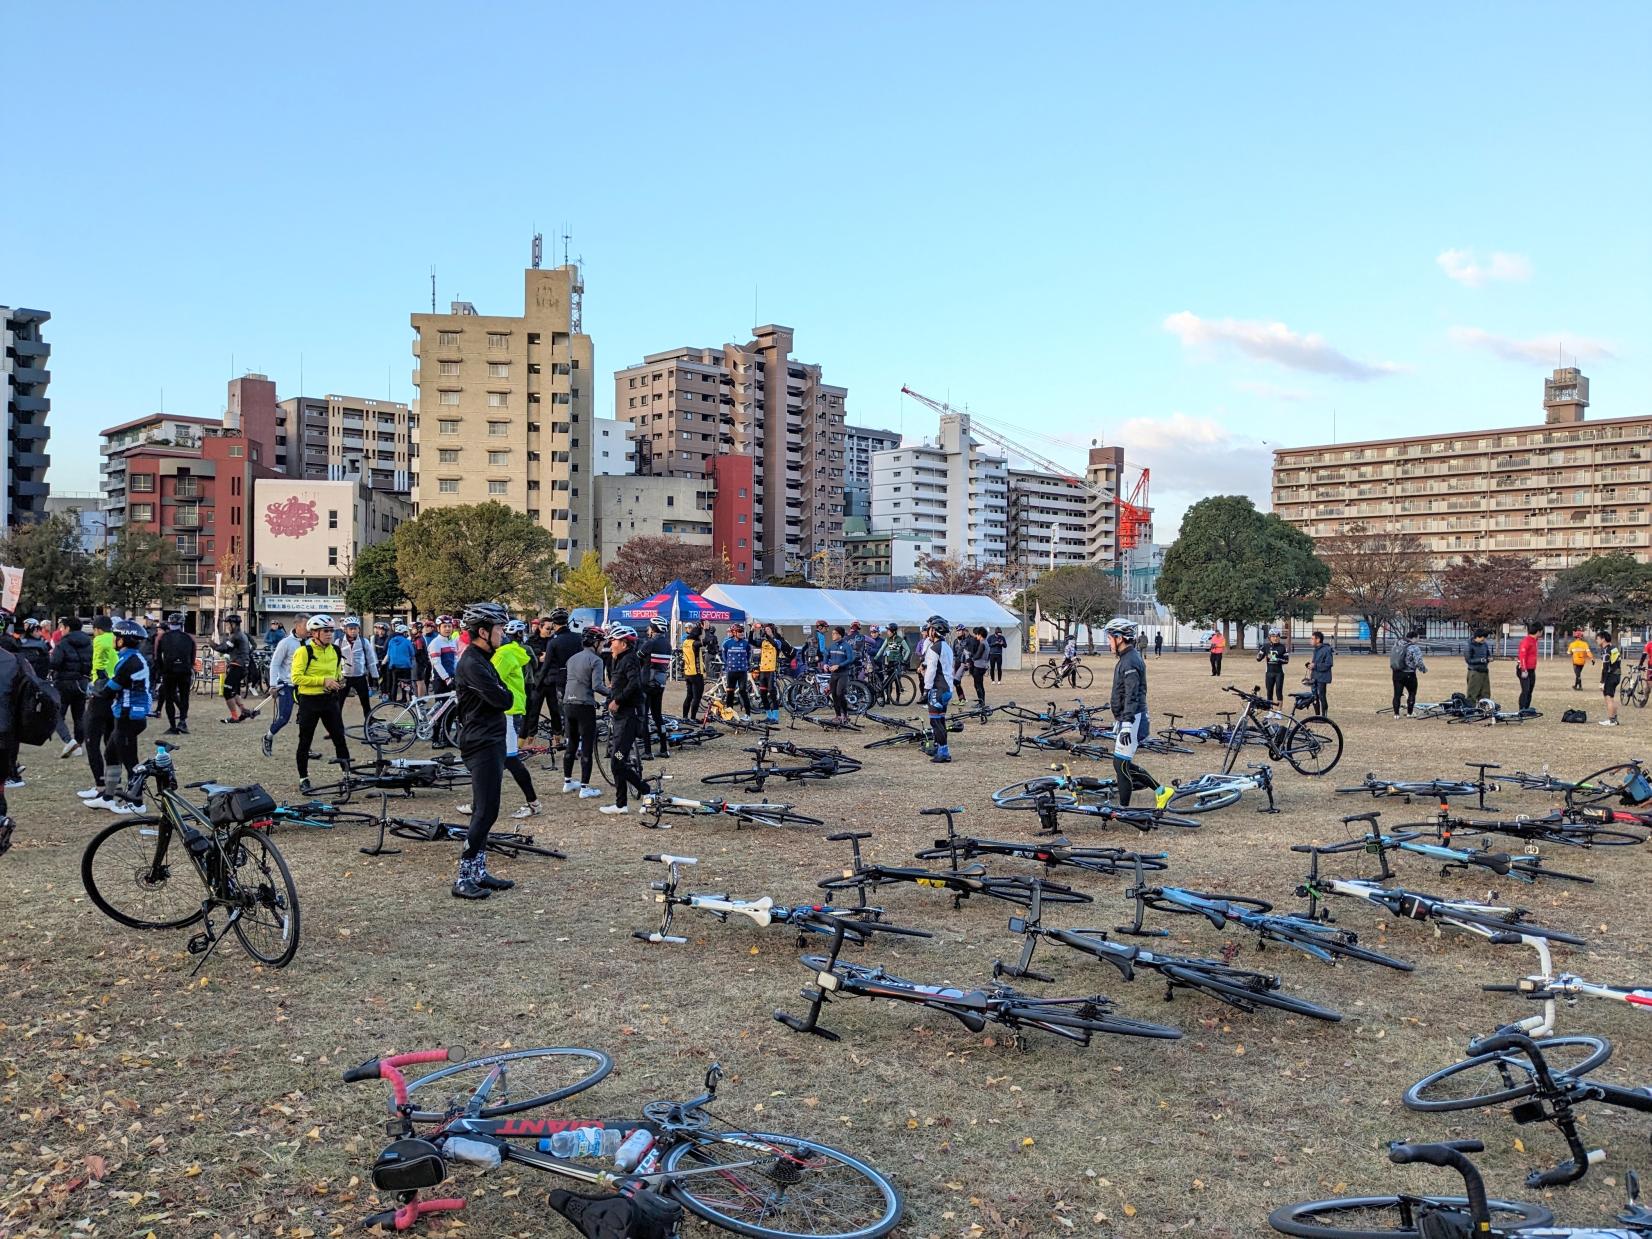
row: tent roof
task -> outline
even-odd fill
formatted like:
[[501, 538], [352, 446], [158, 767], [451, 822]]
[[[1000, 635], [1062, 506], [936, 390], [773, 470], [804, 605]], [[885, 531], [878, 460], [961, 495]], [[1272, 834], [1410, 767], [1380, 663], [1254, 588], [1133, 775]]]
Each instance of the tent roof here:
[[938, 613], [951, 622], [990, 627], [1019, 626], [1019, 617], [989, 596], [949, 595], [717, 584], [704, 591], [706, 599], [739, 608], [752, 618], [785, 626], [810, 627], [819, 618], [834, 624], [859, 619], [862, 623], [916, 625]]
[[721, 623], [745, 620], [745, 612], [725, 602], [709, 599], [691, 589], [680, 579], [671, 582], [654, 596], [617, 607], [615, 613], [627, 620], [667, 619], [671, 618], [673, 597], [677, 597], [680, 617], [686, 621], [705, 619]]

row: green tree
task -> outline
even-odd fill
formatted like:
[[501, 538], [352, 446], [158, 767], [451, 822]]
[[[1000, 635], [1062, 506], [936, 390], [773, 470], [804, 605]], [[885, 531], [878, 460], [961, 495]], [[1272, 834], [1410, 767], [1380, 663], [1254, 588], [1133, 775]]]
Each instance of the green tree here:
[[21, 525], [9, 531], [0, 542], [0, 562], [22, 569], [24, 573], [18, 611], [19, 615], [35, 615], [53, 619], [72, 612], [91, 600], [93, 562], [80, 546], [79, 520], [73, 512], [51, 515], [36, 523]]
[[1557, 574], [1544, 609], [1567, 628], [1588, 626], [1599, 631], [1616, 630], [1629, 623], [1642, 623], [1652, 618], [1652, 565], [1642, 563], [1626, 552], [1595, 556]]
[[354, 559], [349, 584], [345, 593], [346, 605], [352, 612], [382, 614], [393, 612], [405, 599], [405, 593], [396, 569], [397, 549], [393, 539], [365, 546]]
[[1044, 573], [1025, 593], [1027, 602], [1041, 606], [1044, 617], [1060, 624], [1064, 638], [1082, 626], [1089, 630], [1090, 650], [1094, 653], [1094, 629], [1118, 612], [1123, 593], [1113, 573], [1090, 565], [1066, 565]]
[[1245, 496], [1216, 496], [1196, 502], [1185, 514], [1177, 539], [1167, 551], [1156, 594], [1179, 618], [1197, 624], [1241, 625], [1235, 648], [1243, 648], [1243, 625], [1266, 623], [1280, 617], [1312, 617], [1331, 577], [1328, 567], [1314, 557], [1313, 542], [1305, 533], [1269, 514], [1259, 513]]
[[165, 609], [175, 605], [180, 593], [175, 580], [179, 559], [174, 543], [160, 535], [126, 529], [113, 540], [107, 562], [93, 566], [92, 585], [95, 595], [116, 609], [132, 614], [154, 606]]
[[561, 605], [570, 609], [582, 607], [603, 607], [605, 599], [615, 603], [619, 601], [612, 583], [602, 568], [599, 555], [594, 551], [586, 551], [577, 565], [567, 571], [562, 577], [556, 599]]
[[428, 509], [395, 530], [396, 572], [405, 593], [420, 610], [455, 612], [480, 599], [519, 605], [537, 602], [555, 575], [554, 538], [534, 520], [497, 502]]

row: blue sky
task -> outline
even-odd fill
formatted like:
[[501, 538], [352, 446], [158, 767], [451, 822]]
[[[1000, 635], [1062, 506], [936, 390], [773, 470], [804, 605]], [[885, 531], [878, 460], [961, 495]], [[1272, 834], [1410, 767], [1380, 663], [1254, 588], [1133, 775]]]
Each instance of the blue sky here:
[[157, 409], [215, 415], [232, 372], [264, 370], [289, 394], [328, 391], [411, 398], [410, 312], [427, 308], [432, 264], [440, 298], [514, 314], [535, 227], [559, 256], [564, 222], [586, 267], [586, 315], [601, 375], [664, 347], [742, 340], [757, 321], [793, 325], [799, 354], [850, 390], [850, 420], [924, 434], [933, 417], [898, 394], [902, 383], [1077, 445], [1099, 436], [1152, 465], [1162, 540], [1189, 499], [1224, 489], [1265, 494], [1268, 446], [1340, 439], [1540, 420], [1541, 384], [1560, 340], [1591, 377], [1596, 415], [1652, 413], [1652, 210], [1652, 8], [1643, 4], [1267, 5], [553, 6], [496, 1], [490, 5], [6, 6], [9, 149], [0, 197], [0, 302], [51, 309], [54, 488], [93, 489], [97, 428]]

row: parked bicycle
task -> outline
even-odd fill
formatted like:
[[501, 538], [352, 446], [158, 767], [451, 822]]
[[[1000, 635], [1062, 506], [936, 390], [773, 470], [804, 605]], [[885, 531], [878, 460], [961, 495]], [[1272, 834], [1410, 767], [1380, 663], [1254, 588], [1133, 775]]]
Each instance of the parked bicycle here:
[[455, 691], [446, 691], [412, 698], [407, 702], [382, 702], [374, 706], [363, 724], [363, 737], [366, 743], [382, 753], [404, 752], [416, 741], [454, 747], [458, 742], [458, 720]]
[[1295, 693], [1291, 713], [1283, 714], [1255, 688], [1250, 693], [1227, 685], [1224, 690], [1239, 696], [1246, 706], [1233, 726], [1225, 750], [1222, 773], [1230, 774], [1241, 759], [1245, 747], [1257, 735], [1266, 745], [1271, 761], [1287, 761], [1299, 773], [1316, 776], [1326, 774], [1339, 763], [1343, 749], [1343, 738], [1339, 727], [1329, 718], [1315, 714], [1297, 718], [1297, 712], [1312, 705], [1313, 694]]
[[1064, 684], [1078, 691], [1089, 689], [1093, 685], [1094, 676], [1090, 667], [1084, 664], [1081, 655], [1070, 661], [1051, 657], [1045, 662], [1034, 667], [1032, 671], [1032, 681], [1036, 687], [1046, 690], [1052, 689]]
[[726, 800], [685, 798], [663, 794], [663, 782], [670, 779], [672, 775], [657, 773], [644, 779], [652, 785], [650, 791], [642, 796], [639, 803], [640, 811], [650, 817], [643, 825], [656, 829], [671, 829], [671, 824], [663, 819], [670, 817], [728, 816], [734, 819], [737, 828], [744, 823], [754, 826], [824, 826], [823, 820], [798, 813], [791, 804], [764, 802], [734, 802]]
[[[989, 876], [983, 866], [973, 865], [942, 870], [912, 866], [896, 866], [866, 862], [862, 855], [861, 842], [872, 837], [871, 832], [841, 832], [826, 836], [828, 842], [849, 842], [852, 853], [852, 866], [831, 877], [820, 880], [817, 885], [822, 889], [834, 892], [852, 890], [857, 893], [860, 906], [866, 906], [866, 891], [899, 882], [952, 892], [954, 910], [959, 909], [969, 897], [979, 895], [1024, 905], [1030, 902], [1033, 894], [1033, 879], [1016, 876]], [[1045, 884], [1042, 897], [1051, 902], [1093, 902], [1090, 895], [1057, 884]], [[919, 809], [922, 816], [963, 813], [963, 808]]]

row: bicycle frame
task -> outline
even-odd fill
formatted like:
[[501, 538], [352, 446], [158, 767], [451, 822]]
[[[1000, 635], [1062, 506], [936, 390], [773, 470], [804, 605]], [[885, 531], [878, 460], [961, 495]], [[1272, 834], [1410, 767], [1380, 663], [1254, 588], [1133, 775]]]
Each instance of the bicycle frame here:
[[1275, 802], [1271, 766], [1254, 762], [1249, 768], [1255, 773], [1244, 775], [1228, 773], [1209, 773], [1190, 780], [1175, 781], [1173, 785], [1179, 792], [1188, 791], [1199, 793], [1220, 793], [1231, 791], [1261, 790], [1266, 794], [1267, 806], [1256, 809], [1258, 813], [1275, 814], [1279, 812]]
[[1531, 949], [1538, 955], [1538, 971], [1511, 984], [1482, 985], [1482, 991], [1490, 993], [1511, 993], [1542, 1003], [1540, 1012], [1499, 1028], [1498, 1033], [1519, 1032], [1535, 1039], [1554, 1034], [1557, 1001], [1574, 1007], [1580, 998], [1589, 997], [1622, 1002], [1635, 1007], [1652, 1009], [1652, 989], [1596, 983], [1572, 973], [1554, 974], [1551, 952], [1545, 939], [1522, 934], [1518, 943]]
[[1375, 880], [1386, 883], [1395, 876], [1388, 863], [1388, 852], [1401, 851], [1440, 861], [1443, 872], [1452, 869], [1480, 869], [1532, 885], [1538, 877], [1547, 876], [1593, 885], [1595, 879], [1543, 869], [1541, 858], [1529, 856], [1515, 857], [1505, 853], [1491, 851], [1488, 846], [1478, 849], [1452, 847], [1444, 843], [1425, 843], [1412, 833], [1389, 835], [1381, 833], [1376, 820], [1380, 815], [1373, 812], [1342, 818], [1344, 824], [1365, 823], [1369, 829], [1361, 839], [1353, 841], [1363, 852], [1377, 857], [1379, 871]]

